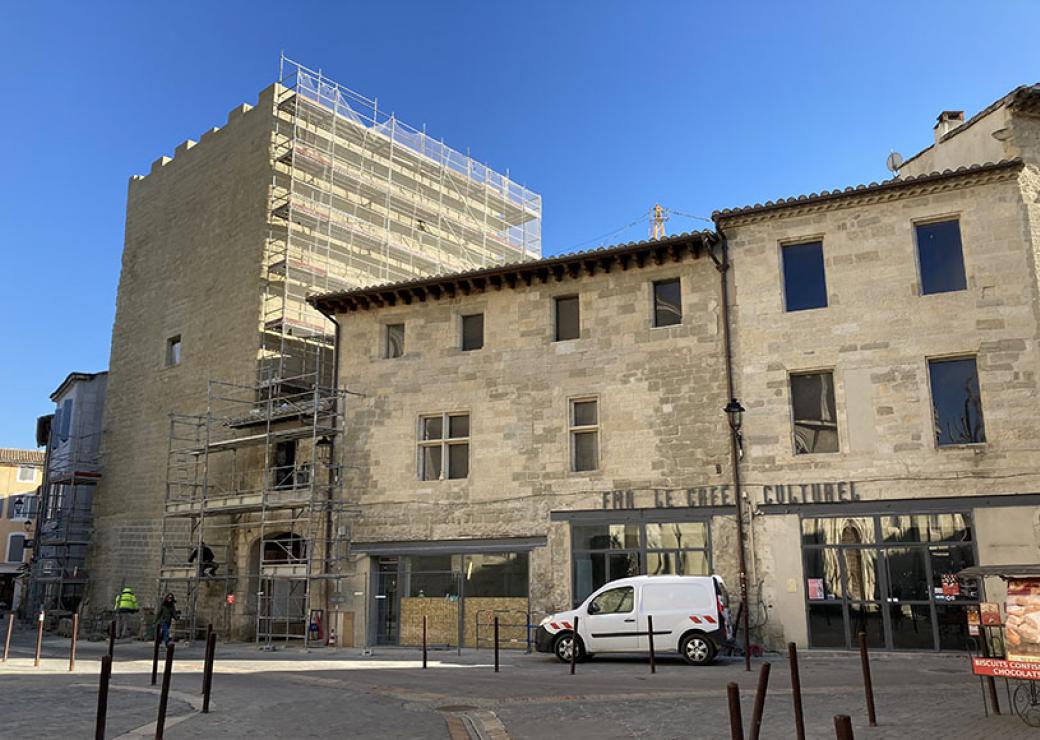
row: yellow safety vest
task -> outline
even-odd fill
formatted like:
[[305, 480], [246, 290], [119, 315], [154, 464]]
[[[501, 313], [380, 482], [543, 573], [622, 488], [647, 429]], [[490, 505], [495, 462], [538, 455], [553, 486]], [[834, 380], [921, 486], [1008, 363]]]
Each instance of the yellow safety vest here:
[[115, 605], [116, 610], [126, 609], [127, 610], [138, 610], [138, 603], [136, 595], [129, 589], [124, 589], [117, 597]]

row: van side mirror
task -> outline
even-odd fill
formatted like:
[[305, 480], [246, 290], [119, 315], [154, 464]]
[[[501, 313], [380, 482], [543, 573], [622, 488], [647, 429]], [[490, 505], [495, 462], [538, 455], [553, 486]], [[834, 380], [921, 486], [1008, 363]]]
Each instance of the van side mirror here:
[[587, 611], [589, 615], [599, 614], [600, 610], [599, 606], [596, 601], [592, 601], [589, 605]]

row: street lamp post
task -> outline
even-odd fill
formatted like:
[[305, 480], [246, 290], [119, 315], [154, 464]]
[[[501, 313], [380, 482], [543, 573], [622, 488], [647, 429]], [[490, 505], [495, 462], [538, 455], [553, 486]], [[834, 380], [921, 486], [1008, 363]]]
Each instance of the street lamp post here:
[[743, 449], [741, 432], [742, 418], [745, 409], [735, 397], [731, 399], [724, 409], [731, 431], [730, 438], [735, 498], [738, 547], [738, 561], [741, 610], [744, 635], [744, 648], [745, 670], [751, 671], [748, 597], [743, 514], [742, 491], [739, 462]]

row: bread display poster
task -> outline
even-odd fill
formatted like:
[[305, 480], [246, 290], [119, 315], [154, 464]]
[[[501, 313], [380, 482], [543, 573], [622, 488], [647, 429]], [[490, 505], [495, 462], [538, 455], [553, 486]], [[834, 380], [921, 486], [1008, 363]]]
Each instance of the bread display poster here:
[[1006, 617], [1005, 630], [1007, 660], [1040, 662], [1040, 578], [1009, 579], [1005, 607]]

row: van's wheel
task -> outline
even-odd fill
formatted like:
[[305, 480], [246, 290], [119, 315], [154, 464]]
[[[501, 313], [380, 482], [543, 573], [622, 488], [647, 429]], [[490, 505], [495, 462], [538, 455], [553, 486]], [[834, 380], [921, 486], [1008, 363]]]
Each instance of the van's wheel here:
[[[571, 663], [571, 652], [575, 642], [574, 637], [572, 632], [566, 632], [557, 637], [554, 643], [554, 653], [560, 662]], [[585, 657], [584, 645], [579, 637], [577, 640], [577, 650], [576, 661], [581, 662]]]
[[692, 665], [706, 665], [710, 663], [714, 660], [716, 649], [712, 641], [701, 634], [696, 633], [686, 636], [683, 640], [681, 646], [681, 653], [686, 662]]

